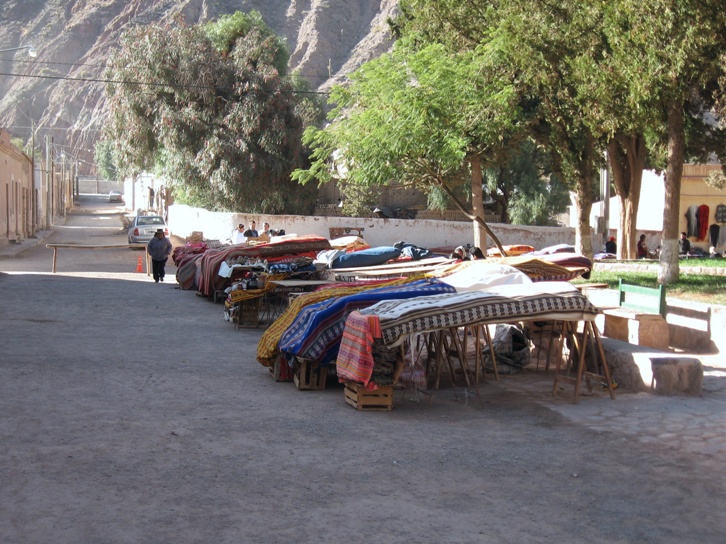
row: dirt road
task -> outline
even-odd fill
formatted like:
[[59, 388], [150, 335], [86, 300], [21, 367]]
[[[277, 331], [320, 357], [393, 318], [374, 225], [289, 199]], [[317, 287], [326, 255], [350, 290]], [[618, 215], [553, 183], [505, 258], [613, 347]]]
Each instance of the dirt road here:
[[[0, 257], [0, 540], [3, 544], [50, 543], [407, 543], [556, 542], [721, 543], [726, 530], [726, 489], [721, 446], [726, 447], [722, 418], [726, 405], [721, 381], [712, 381], [702, 399], [664, 399], [646, 395], [620, 395], [614, 402], [601, 395], [582, 399], [577, 406], [549, 395], [550, 379], [539, 376], [512, 376], [482, 386], [482, 401], [443, 389], [428, 402], [397, 394], [393, 412], [357, 412], [344, 403], [342, 390], [332, 383], [322, 392], [297, 391], [292, 383], [278, 383], [254, 360], [260, 329], [236, 330], [223, 319], [223, 306], [134, 272], [138, 253], [130, 250], [70, 251], [59, 255], [58, 274], [49, 275], [52, 253], [41, 244], [12, 257]], [[126, 243], [116, 209], [87, 197], [81, 209], [50, 235], [47, 242]], [[689, 410], [703, 407], [716, 416], [712, 425], [681, 441], [682, 429], [701, 429]], [[687, 444], [710, 440], [715, 449], [695, 452]], [[663, 421], [655, 416], [665, 411], [674, 417]]]

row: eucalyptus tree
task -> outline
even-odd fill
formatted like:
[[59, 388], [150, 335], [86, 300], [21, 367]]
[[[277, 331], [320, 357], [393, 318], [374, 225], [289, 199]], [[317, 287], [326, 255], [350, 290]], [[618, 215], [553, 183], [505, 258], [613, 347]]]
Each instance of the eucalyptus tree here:
[[[484, 238], [477, 228], [483, 229], [501, 250], [501, 244], [483, 219], [482, 192], [482, 167], [507, 150], [507, 143], [522, 130], [519, 126], [523, 119], [510, 87], [502, 83], [494, 61], [496, 51], [484, 48], [454, 54], [438, 43], [413, 50], [405, 40], [397, 42], [391, 52], [365, 64], [350, 76], [350, 84], [333, 87], [329, 101], [335, 106], [329, 114], [330, 122], [324, 129], [308, 128], [303, 141], [312, 148], [310, 168], [293, 172], [293, 178], [304, 184], [312, 182], [323, 183], [340, 174], [348, 185], [372, 187], [394, 183], [418, 188], [426, 192], [440, 190], [475, 222], [475, 244], [484, 246]], [[456, 195], [456, 187], [466, 179], [472, 190], [472, 210]]]
[[260, 213], [307, 213], [313, 205], [313, 191], [295, 191], [289, 173], [303, 163], [301, 138], [304, 127], [304, 113], [310, 107], [302, 101], [309, 96], [298, 92], [293, 79], [286, 76], [287, 54], [284, 40], [274, 35], [256, 11], [249, 14], [236, 13], [209, 24], [187, 26], [180, 22], [136, 27], [121, 36], [119, 49], [112, 53], [108, 62], [106, 91], [108, 112], [107, 137], [113, 141], [119, 168], [125, 175], [156, 169], [172, 182], [177, 200], [218, 210], [241, 210]]

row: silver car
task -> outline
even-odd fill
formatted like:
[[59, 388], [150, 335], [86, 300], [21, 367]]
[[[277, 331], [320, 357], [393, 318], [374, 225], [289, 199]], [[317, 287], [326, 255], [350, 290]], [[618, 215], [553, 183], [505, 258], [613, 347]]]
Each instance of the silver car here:
[[165, 236], [169, 237], [169, 231], [163, 217], [155, 215], [150, 216], [137, 216], [130, 225], [128, 231], [128, 240], [129, 244], [144, 243], [148, 243], [154, 235], [158, 229], [164, 229]]

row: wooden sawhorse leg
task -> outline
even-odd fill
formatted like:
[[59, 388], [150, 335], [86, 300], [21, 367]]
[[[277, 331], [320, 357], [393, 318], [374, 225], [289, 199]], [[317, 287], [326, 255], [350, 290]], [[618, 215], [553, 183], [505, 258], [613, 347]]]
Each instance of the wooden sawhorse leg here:
[[[616, 399], [609, 370], [602, 346], [598, 330], [593, 321], [585, 321], [583, 331], [581, 344], [577, 336], [576, 322], [567, 322], [564, 327], [571, 346], [570, 362], [577, 361], [576, 370], [576, 378], [562, 373], [562, 357], [557, 360], [553, 389], [553, 396], [557, 396], [559, 383], [564, 382], [572, 383], [574, 386], [573, 403], [578, 403], [581, 383], [584, 376], [589, 391], [592, 392], [592, 381], [600, 382], [608, 388], [611, 399]], [[598, 356], [605, 376], [586, 370], [586, 360], [587, 344], [591, 343], [591, 350], [594, 362], [593, 369], [597, 370]]]

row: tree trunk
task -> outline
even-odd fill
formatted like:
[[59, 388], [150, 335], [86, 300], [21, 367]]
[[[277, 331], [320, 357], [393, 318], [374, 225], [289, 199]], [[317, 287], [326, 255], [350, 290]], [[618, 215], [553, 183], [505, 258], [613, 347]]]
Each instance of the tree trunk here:
[[647, 153], [644, 135], [638, 134], [620, 135], [609, 142], [607, 147], [609, 161], [613, 176], [616, 193], [619, 199], [621, 211], [617, 244], [618, 250], [618, 259], [636, 259], [637, 218], [642, 182], [642, 177]]
[[480, 216], [473, 215], [463, 203], [459, 200], [451, 189], [441, 180], [441, 179], [437, 179], [438, 184], [451, 200], [465, 215], [479, 226], [484, 229], [487, 234], [492, 240], [503, 256], [507, 255], [499, 240], [489, 227], [485, 220]]
[[585, 149], [580, 160], [579, 171], [575, 195], [578, 215], [577, 222], [575, 247], [579, 253], [591, 259], [593, 258], [593, 253], [590, 220], [590, 216], [593, 200], [593, 178], [592, 174], [593, 170], [594, 138], [589, 134], [586, 139]]
[[[481, 159], [478, 155], [474, 155], [470, 158], [471, 172], [471, 184], [472, 206], [472, 214], [476, 217], [484, 218], [483, 202], [482, 173], [481, 163]], [[479, 248], [486, 253], [487, 242], [486, 231], [475, 219], [473, 222], [474, 242], [474, 246]]]
[[658, 275], [658, 284], [667, 285], [679, 280], [679, 263], [678, 236], [681, 182], [682, 178], [685, 142], [685, 135], [683, 115], [683, 104], [675, 100], [668, 107], [668, 147], [667, 166], [665, 178], [665, 200], [662, 237], [661, 241], [660, 264]]

